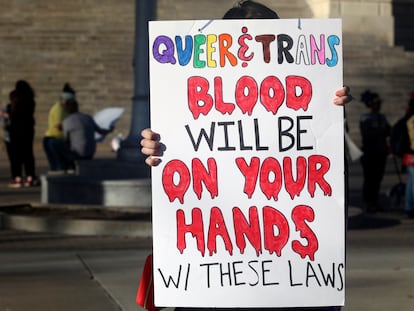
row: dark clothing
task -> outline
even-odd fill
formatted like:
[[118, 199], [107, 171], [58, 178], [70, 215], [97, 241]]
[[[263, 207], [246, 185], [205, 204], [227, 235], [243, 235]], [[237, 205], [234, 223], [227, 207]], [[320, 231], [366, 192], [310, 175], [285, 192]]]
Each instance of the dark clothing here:
[[391, 128], [384, 115], [380, 113], [366, 113], [361, 116], [360, 123], [360, 128], [362, 139], [362, 147], [363, 155], [361, 159], [364, 180], [363, 183], [363, 198], [367, 208], [370, 211], [375, 211], [378, 207], [378, 200], [382, 179], [384, 175], [386, 162], [389, 150], [387, 138], [390, 134]]
[[379, 113], [366, 113], [361, 116], [360, 123], [360, 128], [362, 139], [362, 150], [364, 154], [371, 155], [388, 155], [388, 148], [387, 137], [390, 135], [391, 127], [383, 114]]
[[34, 116], [35, 106], [35, 102], [33, 98], [17, 97], [15, 104], [12, 105], [11, 110], [10, 116], [11, 122], [10, 127], [10, 131], [12, 131], [19, 136], [23, 136], [27, 133], [34, 132], [35, 121]]
[[11, 163], [12, 156], [12, 152], [10, 140], [10, 119], [11, 109], [11, 105], [9, 102], [5, 107], [2, 112], [3, 132], [3, 139], [6, 149], [6, 150], [10, 165], [10, 171], [12, 179], [13, 179], [12, 168], [11, 166], [12, 162]]
[[49, 164], [51, 170], [54, 171], [63, 170], [67, 169], [67, 165], [65, 161], [65, 153], [70, 151], [65, 142], [63, 138], [47, 137], [43, 137], [43, 147], [45, 151]]
[[12, 106], [10, 116], [11, 123], [9, 129], [10, 133], [11, 161], [11, 166], [13, 178], [22, 176], [22, 168], [24, 167], [26, 176], [35, 176], [35, 162], [33, 150], [34, 130], [35, 121], [34, 120], [34, 115], [35, 103], [33, 99], [29, 98], [19, 98]]
[[414, 112], [409, 112], [405, 115], [394, 124], [391, 130], [390, 140], [390, 144], [392, 149], [393, 154], [401, 158], [404, 154], [410, 153], [414, 153], [414, 152], [411, 148], [410, 144], [410, 140], [407, 125], [407, 121], [413, 116]]
[[361, 163], [363, 168], [363, 174], [364, 178], [363, 183], [363, 197], [364, 201], [368, 208], [374, 211], [378, 208], [378, 198], [380, 191], [381, 183], [384, 175], [386, 163], [386, 156], [382, 155], [374, 156], [376, 155], [363, 155], [361, 159]]
[[11, 138], [10, 149], [12, 178], [20, 177], [24, 175], [22, 175], [22, 170], [24, 167], [25, 175], [35, 177], [35, 161], [33, 151], [33, 147], [34, 131], [25, 133], [25, 135], [15, 135], [11, 131]]

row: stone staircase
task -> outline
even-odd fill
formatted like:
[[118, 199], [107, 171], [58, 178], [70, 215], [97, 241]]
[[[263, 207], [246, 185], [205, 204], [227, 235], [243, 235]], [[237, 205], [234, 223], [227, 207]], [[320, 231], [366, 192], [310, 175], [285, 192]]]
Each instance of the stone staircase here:
[[350, 129], [350, 133], [356, 142], [360, 140], [358, 123], [360, 115], [367, 110], [360, 100], [360, 95], [364, 90], [369, 89], [378, 93], [383, 99], [382, 111], [386, 116], [389, 122], [393, 124], [404, 114], [410, 94], [414, 89], [414, 52], [407, 51], [402, 47], [393, 47], [387, 46], [369, 38], [365, 40], [354, 40], [351, 38], [347, 41], [345, 37], [344, 42], [350, 42], [344, 45], [344, 84], [349, 85], [355, 98], [354, 102], [350, 105], [346, 107], [347, 118]]

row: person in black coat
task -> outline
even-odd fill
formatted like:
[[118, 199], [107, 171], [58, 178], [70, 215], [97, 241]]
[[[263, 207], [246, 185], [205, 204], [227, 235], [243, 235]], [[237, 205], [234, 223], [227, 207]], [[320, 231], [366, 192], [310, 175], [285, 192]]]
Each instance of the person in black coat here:
[[[10, 124], [9, 129], [10, 137], [12, 181], [9, 185], [9, 187], [16, 188], [23, 186], [28, 187], [35, 185], [37, 181], [35, 171], [35, 161], [33, 149], [33, 144], [35, 129], [35, 120], [34, 116], [35, 108], [35, 92], [28, 82], [24, 80], [20, 80], [16, 82], [10, 111]], [[24, 168], [25, 176], [23, 176], [23, 170]]]
[[386, 162], [389, 152], [389, 147], [387, 139], [390, 135], [391, 127], [384, 114], [380, 112], [382, 103], [380, 96], [368, 90], [361, 94], [361, 101], [365, 104], [369, 111], [361, 115], [359, 125], [362, 138], [362, 148], [363, 154], [361, 161], [363, 172], [363, 196], [366, 212], [375, 212], [381, 208], [379, 205], [379, 196], [381, 183], [385, 172]]

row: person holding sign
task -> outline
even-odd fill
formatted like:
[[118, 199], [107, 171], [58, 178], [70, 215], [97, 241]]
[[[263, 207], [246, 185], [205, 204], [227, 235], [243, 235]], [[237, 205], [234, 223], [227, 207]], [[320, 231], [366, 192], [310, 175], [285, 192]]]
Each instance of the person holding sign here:
[[[308, 21], [304, 31], [293, 26], [292, 20], [278, 20], [278, 15], [267, 7], [252, 1], [242, 1], [223, 16], [235, 21], [191, 21], [150, 23], [151, 59], [151, 125], [163, 135], [163, 142], [170, 147], [167, 154], [158, 134], [149, 129], [142, 130], [142, 153], [148, 156], [146, 163], [152, 166], [160, 165], [160, 156], [165, 156], [165, 162], [152, 173], [155, 304], [181, 306], [175, 310], [204, 310], [208, 307], [221, 307], [215, 311], [249, 307], [259, 310], [336, 310], [330, 306], [343, 304], [344, 282], [344, 227], [343, 136], [343, 110], [330, 105], [330, 95], [342, 81], [342, 60], [338, 56], [341, 35], [338, 21]], [[326, 45], [313, 64], [316, 68], [302, 66], [300, 53], [289, 52], [284, 43], [295, 44], [307, 37], [316, 51], [316, 38]], [[347, 87], [337, 90], [332, 103], [340, 106], [352, 100]], [[179, 83], [180, 87], [169, 87], [160, 93], [160, 76]], [[252, 52], [264, 57], [249, 58], [244, 39], [250, 40]], [[270, 63], [270, 46], [282, 51]], [[165, 111], [175, 111], [174, 120], [164, 121]], [[228, 42], [237, 42], [238, 51]], [[336, 148], [330, 147], [333, 140], [338, 143]], [[173, 144], [178, 136], [180, 144]], [[218, 138], [217, 130], [224, 136]], [[309, 243], [301, 243], [301, 237]]]

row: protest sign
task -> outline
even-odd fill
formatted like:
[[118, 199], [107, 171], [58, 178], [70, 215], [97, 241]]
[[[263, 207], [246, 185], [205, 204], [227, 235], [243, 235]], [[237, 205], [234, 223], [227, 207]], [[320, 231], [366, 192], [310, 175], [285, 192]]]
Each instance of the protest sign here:
[[225, 307], [290, 307], [343, 305], [345, 281], [344, 212], [344, 149], [343, 108], [332, 104], [335, 91], [342, 87], [342, 40], [340, 20], [282, 19], [267, 20], [157, 21], [149, 24], [151, 128], [160, 134], [166, 149], [160, 165], [152, 169], [153, 229], [155, 304], [159, 306]]

